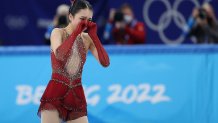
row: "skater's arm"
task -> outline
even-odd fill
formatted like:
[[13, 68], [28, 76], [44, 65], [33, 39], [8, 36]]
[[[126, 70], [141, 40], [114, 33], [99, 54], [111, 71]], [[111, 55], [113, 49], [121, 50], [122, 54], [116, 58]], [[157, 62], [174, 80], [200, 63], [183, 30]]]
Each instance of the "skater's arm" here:
[[102, 65], [102, 66], [106, 67], [109, 66], [110, 62], [109, 57], [107, 53], [101, 43], [97, 35], [97, 28], [96, 24], [92, 22], [88, 22], [88, 33], [90, 40], [91, 44], [90, 42], [90, 46], [89, 48], [92, 53], [96, 58]]
[[52, 31], [51, 38], [51, 48], [55, 55], [57, 59], [61, 60], [61, 61], [65, 59], [63, 58], [67, 59], [65, 58], [70, 55], [70, 52], [73, 44], [77, 36], [83, 31], [86, 26], [85, 22], [83, 21], [81, 21], [81, 22], [77, 27], [73, 33], [72, 31], [72, 33], [62, 44], [62, 37], [63, 33], [60, 29], [56, 28]]

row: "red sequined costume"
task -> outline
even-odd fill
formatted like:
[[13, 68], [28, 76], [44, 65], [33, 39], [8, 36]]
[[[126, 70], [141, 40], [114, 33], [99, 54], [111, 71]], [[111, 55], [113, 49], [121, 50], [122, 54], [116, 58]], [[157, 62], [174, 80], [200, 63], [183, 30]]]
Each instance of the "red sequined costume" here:
[[67, 121], [76, 119], [83, 116], [87, 116], [87, 105], [83, 88], [81, 82], [81, 77], [84, 64], [86, 60], [86, 51], [85, 46], [82, 39], [80, 35], [83, 29], [86, 27], [88, 28], [88, 33], [92, 40], [97, 50], [100, 63], [104, 66], [109, 66], [109, 58], [106, 52], [102, 46], [98, 38], [96, 33], [97, 27], [95, 23], [91, 22], [86, 23], [82, 21], [77, 27], [77, 29], [69, 36], [66, 39], [56, 50], [56, 55], [52, 50], [51, 54], [52, 70], [52, 76], [43, 95], [42, 94], [41, 103], [38, 112], [39, 117], [42, 110], [56, 110], [59, 112], [59, 116], [63, 121]]

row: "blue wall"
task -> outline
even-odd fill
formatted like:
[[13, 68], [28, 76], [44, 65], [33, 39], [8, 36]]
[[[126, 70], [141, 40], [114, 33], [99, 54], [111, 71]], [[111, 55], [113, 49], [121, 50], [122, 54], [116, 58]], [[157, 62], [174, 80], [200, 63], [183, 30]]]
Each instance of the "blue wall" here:
[[[111, 61], [110, 67], [106, 69], [100, 66], [93, 56], [89, 54], [85, 66], [82, 80], [84, 85], [88, 104], [89, 119], [90, 123], [167, 123], [218, 123], [218, 75], [218, 46], [192, 46], [171, 47], [161, 46], [136, 46], [132, 47], [126, 46], [107, 46], [106, 48], [109, 53]], [[40, 121], [36, 114], [39, 104], [39, 100], [50, 78], [51, 73], [50, 56], [48, 47], [0, 47], [0, 65], [1, 69], [0, 74], [0, 123], [11, 123], [15, 122], [22, 123], [37, 123]]]

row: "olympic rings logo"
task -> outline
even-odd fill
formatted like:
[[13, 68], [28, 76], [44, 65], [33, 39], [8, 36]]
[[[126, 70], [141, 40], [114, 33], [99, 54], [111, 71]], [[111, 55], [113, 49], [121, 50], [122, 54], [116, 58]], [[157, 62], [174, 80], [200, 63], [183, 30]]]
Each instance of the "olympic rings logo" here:
[[[165, 43], [168, 44], [179, 44], [183, 42], [185, 38], [184, 35], [180, 34], [180, 36], [176, 39], [172, 39], [174, 40], [169, 39], [164, 32], [164, 30], [168, 28], [172, 21], [174, 21], [177, 27], [183, 30], [184, 26], [185, 24], [186, 26], [186, 20], [183, 14], [177, 10], [182, 2], [189, 2], [193, 3], [195, 7], [199, 7], [200, 5], [199, 1], [197, 0], [175, 0], [174, 4], [172, 5], [171, 5], [169, 0], [146, 0], [143, 9], [143, 16], [146, 23], [149, 28], [158, 32], [161, 40]], [[161, 15], [159, 19], [157, 24], [151, 21], [149, 14], [149, 10], [151, 6], [154, 2], [161, 2], [165, 6], [167, 10], [163, 13]], [[203, 3], [205, 2], [209, 2], [211, 0], [204, 0]]]

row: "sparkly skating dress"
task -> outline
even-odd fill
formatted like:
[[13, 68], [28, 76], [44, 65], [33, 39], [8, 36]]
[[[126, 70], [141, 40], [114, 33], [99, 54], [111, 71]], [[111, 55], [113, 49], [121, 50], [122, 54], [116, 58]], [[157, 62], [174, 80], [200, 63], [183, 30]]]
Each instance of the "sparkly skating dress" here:
[[[81, 81], [82, 72], [84, 64], [86, 60], [86, 49], [80, 34], [83, 29], [80, 29], [73, 33], [68, 37], [66, 39], [62, 44], [56, 51], [56, 55], [52, 50], [51, 52], [52, 72], [52, 76], [42, 96], [41, 101], [38, 112], [38, 115], [41, 116], [41, 110], [57, 110], [60, 118], [64, 121], [74, 120], [78, 118], [83, 116], [87, 116], [87, 105], [84, 92]], [[93, 32], [92, 37], [90, 32], [90, 37], [91, 37], [95, 45], [98, 52], [99, 60], [103, 66], [109, 66], [109, 58], [106, 52], [103, 48], [99, 40]]]

